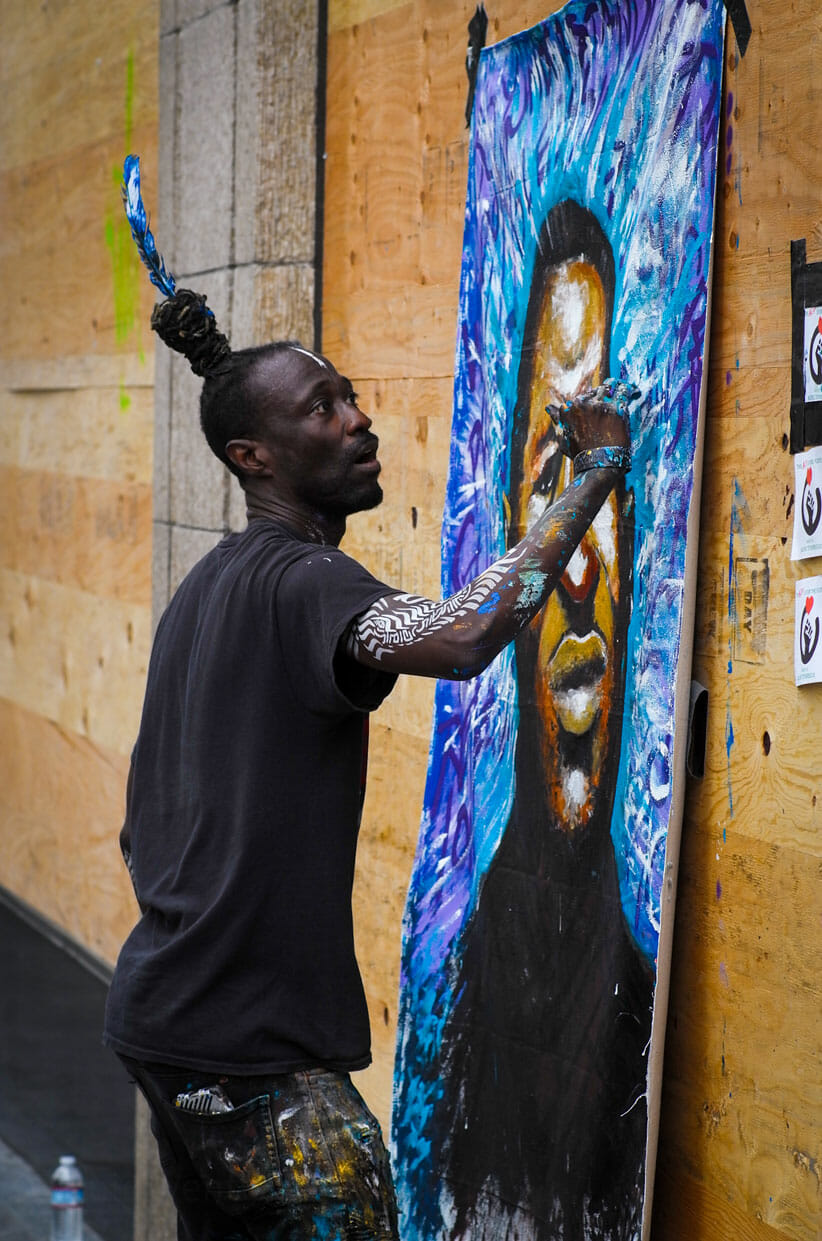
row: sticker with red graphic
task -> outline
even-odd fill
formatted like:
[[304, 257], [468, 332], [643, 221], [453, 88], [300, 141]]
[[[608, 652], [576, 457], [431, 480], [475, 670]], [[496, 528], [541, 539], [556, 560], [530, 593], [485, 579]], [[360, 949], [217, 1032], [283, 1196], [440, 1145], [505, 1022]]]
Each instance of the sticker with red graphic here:
[[796, 581], [795, 632], [795, 683], [799, 685], [822, 681], [822, 643], [820, 643], [820, 629], [822, 625], [822, 575]]
[[822, 401], [822, 307], [806, 307], [804, 326], [804, 385], [806, 402]]
[[814, 556], [822, 556], [822, 447], [817, 447], [795, 455], [794, 525], [793, 532], [792, 559], [796, 560]]

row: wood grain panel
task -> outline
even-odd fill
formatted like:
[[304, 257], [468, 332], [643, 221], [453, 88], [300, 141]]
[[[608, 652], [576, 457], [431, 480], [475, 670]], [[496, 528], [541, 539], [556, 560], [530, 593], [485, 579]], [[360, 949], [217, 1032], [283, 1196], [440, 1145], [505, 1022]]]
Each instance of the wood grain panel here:
[[[125, 246], [128, 234], [115, 175], [121, 175], [124, 140], [121, 135], [3, 173], [0, 177], [0, 208], [5, 222], [0, 240], [0, 275], [5, 291], [0, 303], [0, 350], [4, 357], [25, 358], [50, 357], [63, 354], [138, 352], [153, 347], [148, 323], [155, 295], [141, 268], [132, 242]], [[131, 142], [146, 155], [147, 164], [156, 166], [156, 126], [143, 123], [135, 127]], [[148, 180], [146, 198], [150, 210], [153, 199], [153, 183]]]
[[[818, 770], [811, 738], [819, 732], [822, 694], [793, 687], [794, 580], [817, 569], [790, 563], [794, 465], [786, 449], [790, 387], [790, 306], [789, 241], [798, 235], [813, 238], [818, 208], [797, 165], [819, 140], [808, 132], [800, 80], [788, 70], [789, 58], [806, 56], [797, 39], [819, 27], [819, 7], [801, 3], [787, 20], [777, 4], [760, 5], [749, 53], [739, 62], [732, 37], [726, 55], [725, 127], [716, 230], [715, 274], [694, 673], [710, 692], [705, 779], [690, 785], [683, 835], [653, 1237], [678, 1241], [700, 1238], [816, 1238], [820, 1219], [819, 1153], [821, 1108], [813, 1063], [818, 1045], [820, 912]], [[762, 571], [767, 568], [767, 610], [763, 604]], [[775, 146], [791, 153], [774, 161]]]
[[[795, 580], [807, 574], [818, 561], [790, 561], [790, 538], [784, 545], [781, 538], [761, 533], [747, 524], [745, 511], [737, 506], [735, 521], [740, 523], [731, 533], [731, 517], [728, 503], [723, 520], [722, 510], [716, 511], [714, 531], [704, 534], [700, 548], [701, 588], [696, 626], [696, 642], [701, 661], [715, 661], [715, 672], [724, 676], [729, 658], [738, 674], [745, 673], [748, 667], [765, 666], [776, 676], [791, 680], [788, 689], [791, 699], [801, 701], [803, 695], [793, 687], [793, 637]], [[767, 609], [763, 599], [749, 600], [745, 596], [747, 581], [741, 571], [752, 564], [767, 567]], [[734, 478], [726, 479], [725, 493], [736, 493]], [[752, 626], [757, 629], [758, 649], [753, 648]]]
[[395, 292], [384, 292], [379, 300], [368, 292], [340, 295], [330, 290], [324, 295], [323, 324], [323, 349], [328, 356], [345, 358], [348, 371], [369, 378], [409, 378], [447, 377], [452, 376], [456, 336], [457, 287], [410, 285]]
[[0, 390], [0, 464], [28, 471], [55, 470], [64, 475], [142, 486], [150, 484], [152, 471], [153, 415], [153, 390], [149, 387], [125, 389], [129, 402], [123, 409], [121, 389], [112, 387], [13, 392]]
[[396, 1033], [402, 915], [418, 832], [435, 683], [402, 678], [408, 687], [413, 684], [419, 717], [428, 717], [423, 735], [412, 735], [399, 726], [387, 725], [385, 705], [374, 718], [369, 765], [368, 790], [363, 817], [354, 895], [355, 937], [357, 956], [362, 971], [371, 1020], [373, 1064], [366, 1074], [358, 1077], [358, 1088], [365, 1093], [386, 1127], [389, 1123], [393, 1080], [393, 1061]]
[[332, 33], [382, 17], [398, 8], [412, 8], [406, 0], [330, 0], [328, 7], [328, 31]]
[[148, 658], [151, 628], [150, 606], [109, 599], [7, 569], [0, 569], [0, 695], [20, 706], [121, 755], [129, 755], [137, 732]]
[[785, 1233], [777, 1230], [729, 1202], [724, 1194], [713, 1193], [699, 1181], [686, 1175], [680, 1166], [669, 1167], [665, 1156], [661, 1153], [657, 1174], [658, 1189], [652, 1227], [654, 1241], [677, 1237], [687, 1237], [689, 1241], [784, 1241]]
[[0, 882], [61, 926], [111, 965], [138, 914], [129, 881], [116, 839], [122, 822], [128, 757], [0, 697]]
[[390, 380], [366, 381], [355, 376], [352, 380], [357, 388], [361, 407], [373, 418], [373, 429], [379, 436], [384, 502], [376, 513], [355, 517], [350, 521], [345, 545], [349, 553], [362, 560], [377, 577], [408, 592], [440, 599], [440, 532], [445, 480], [438, 464], [449, 455], [452, 388], [451, 379]]
[[794, 848], [783, 848], [728, 826], [726, 840], [695, 808], [685, 822], [676, 936], [688, 943], [688, 955], [677, 954], [666, 1055], [675, 1062], [676, 1072], [667, 1076], [663, 1099], [662, 1146], [674, 1145], [685, 1172], [790, 1237], [813, 1237], [819, 1218], [819, 1181], [814, 1169], [819, 1144], [815, 1135], [822, 1106], [822, 1090], [817, 1065], [821, 985], [813, 948], [822, 916], [822, 860]]
[[0, 358], [0, 391], [20, 394], [65, 392], [80, 389], [110, 388], [130, 394], [132, 389], [153, 388], [154, 382], [155, 351], [153, 338], [150, 350], [138, 354], [116, 353], [108, 355], [98, 353], [85, 355], [54, 355], [47, 358]]
[[780, 546], [780, 558], [790, 561], [793, 521], [794, 461], [784, 445], [787, 423], [773, 414], [756, 414], [746, 410], [737, 415], [712, 416], [708, 428], [702, 489], [702, 508], [711, 514], [711, 525], [705, 535], [706, 540], [722, 529], [730, 536], [732, 513], [736, 531], [743, 546], [752, 539], [785, 540]]
[[[335, 92], [336, 104], [328, 113], [328, 177], [350, 182], [351, 192], [335, 197], [332, 211], [326, 213], [325, 248], [329, 258], [329, 276], [335, 286], [334, 264], [349, 264], [348, 287], [367, 288], [372, 298], [379, 287], [394, 288], [405, 273], [409, 283], [417, 283], [419, 266], [419, 200], [421, 185], [419, 88], [422, 72], [422, 43], [406, 8], [392, 10], [377, 23], [356, 26], [340, 37], [345, 43], [344, 60], [335, 57], [336, 72], [354, 73], [354, 89]], [[375, 108], [370, 83], [375, 73], [379, 82], [379, 106]], [[330, 68], [328, 90], [335, 91], [334, 68]]]
[[0, 565], [24, 574], [34, 564], [39, 578], [104, 597], [151, 607], [151, 555], [152, 503], [151, 488], [146, 484], [134, 485], [72, 477], [68, 475], [0, 466]]
[[14, 123], [4, 123], [0, 162], [0, 173], [74, 151], [115, 134], [122, 140], [127, 127], [136, 117], [156, 128], [158, 14], [156, 0], [107, 0], [104, 16], [84, 3], [33, 4], [28, 0], [5, 0], [3, 7], [3, 55], [0, 68], [6, 114]]
[[[368, 377], [450, 376], [453, 372], [457, 299], [467, 162], [465, 121], [467, 25], [476, 5], [465, 2], [448, 7], [420, 0], [343, 24], [349, 10], [343, 5], [331, 7], [328, 84], [323, 340], [327, 353], [347, 357], [350, 369]], [[489, 42], [528, 26], [558, 5], [505, 5], [491, 16]]]

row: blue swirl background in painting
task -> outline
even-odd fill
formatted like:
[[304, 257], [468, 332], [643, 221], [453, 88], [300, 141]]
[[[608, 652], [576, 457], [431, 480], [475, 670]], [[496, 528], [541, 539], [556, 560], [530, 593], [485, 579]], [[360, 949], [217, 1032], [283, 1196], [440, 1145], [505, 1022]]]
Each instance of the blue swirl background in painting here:
[[[456, 592], [507, 549], [504, 509], [520, 350], [541, 225], [555, 204], [570, 198], [594, 213], [611, 245], [617, 270], [611, 341], [611, 372], [638, 384], [645, 395], [632, 423], [636, 533], [632, 615], [629, 629], [622, 754], [611, 828], [625, 916], [640, 949], [653, 964], [657, 950], [666, 838], [671, 806], [675, 679], [682, 623], [686, 528], [690, 506], [706, 329], [725, 9], [718, 0], [579, 0], [534, 28], [482, 51], [473, 113], [460, 293], [451, 453], [442, 536], [444, 596]], [[513, 798], [517, 703], [513, 648], [508, 648], [479, 679], [438, 684], [419, 846], [405, 916], [393, 1137], [400, 1198], [408, 1239], [442, 1235], [426, 1122], [439, 1090], [438, 1048], [451, 1004], [459, 939], [508, 820]]]

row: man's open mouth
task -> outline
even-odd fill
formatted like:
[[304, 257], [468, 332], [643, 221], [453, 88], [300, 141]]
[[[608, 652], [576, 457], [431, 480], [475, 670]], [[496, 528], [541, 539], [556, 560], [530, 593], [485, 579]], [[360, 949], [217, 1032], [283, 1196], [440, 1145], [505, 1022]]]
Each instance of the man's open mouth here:
[[369, 441], [359, 452], [354, 459], [354, 464], [368, 470], [377, 472], [381, 469], [380, 464], [377, 458], [377, 453], [379, 442], [377, 438], [373, 437]]

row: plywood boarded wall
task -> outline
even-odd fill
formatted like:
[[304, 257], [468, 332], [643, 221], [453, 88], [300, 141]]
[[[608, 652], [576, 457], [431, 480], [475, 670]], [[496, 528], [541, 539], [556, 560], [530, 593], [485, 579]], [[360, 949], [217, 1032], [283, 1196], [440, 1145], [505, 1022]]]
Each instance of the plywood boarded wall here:
[[[806, 236], [810, 260], [822, 260], [822, 154], [813, 58], [822, 34], [817, 0], [749, 4], [755, 32], [743, 61], [729, 37], [705, 470], [695, 674], [711, 691], [706, 776], [690, 786], [684, 831], [657, 1188], [655, 1241], [807, 1241], [819, 1231], [822, 1112], [818, 1067], [820, 995], [820, 692], [792, 688], [793, 581], [822, 567], [789, 563], [793, 471], [784, 447], [790, 380], [789, 240]], [[156, 169], [157, 5], [148, 1], [99, 5], [4, 0], [0, 169], [0, 613], [0, 882], [59, 922], [94, 952], [111, 961], [134, 916], [127, 879], [112, 847], [142, 691], [150, 628], [152, 349], [146, 322], [153, 297], [124, 240], [113, 173], [130, 143]], [[451, 386], [467, 150], [464, 122], [466, 28], [474, 6], [459, 0], [330, 0], [323, 348], [351, 375], [383, 441], [385, 506], [352, 522], [345, 546], [380, 575], [410, 591], [438, 594], [440, 520], [448, 458]], [[390, 1105], [401, 911], [418, 829], [434, 686], [406, 679], [376, 718], [357, 893], [358, 937], [374, 1029], [375, 1063], [363, 1086], [385, 1122]], [[534, 23], [558, 4], [490, 2], [489, 41]], [[743, 575], [768, 561], [768, 602], [755, 619], [765, 647], [747, 644]]]
[[[755, 30], [744, 61], [729, 33], [717, 230], [695, 675], [710, 691], [706, 778], [690, 785], [685, 818], [654, 1227], [655, 1241], [808, 1241], [819, 1234], [822, 1101], [818, 1068], [822, 907], [819, 831], [821, 695], [792, 685], [793, 581], [822, 567], [789, 563], [793, 464], [785, 448], [790, 390], [790, 239], [806, 236], [810, 259], [822, 259], [821, 141], [815, 115], [812, 57], [822, 35], [822, 16], [814, 0], [765, 1], [751, 8]], [[448, 457], [451, 388], [467, 150], [464, 56], [471, 2], [330, 0], [323, 333], [323, 349], [351, 376], [382, 438], [386, 500], [380, 511], [352, 522], [345, 546], [380, 575], [412, 592], [438, 594], [439, 529]], [[357, 894], [358, 938], [374, 1030], [375, 1060], [363, 1087], [385, 1122], [390, 1108], [401, 912], [417, 833], [429, 738], [432, 686], [407, 679], [376, 717]], [[535, 22], [561, 6], [502, 0], [489, 4], [489, 43]], [[744, 613], [745, 573], [769, 562], [768, 615]], [[761, 651], [746, 643], [748, 621], [766, 635]]]
[[0, 644], [0, 883], [57, 923], [99, 957], [112, 962], [134, 916], [130, 887], [116, 849], [128, 757], [137, 727], [150, 636], [153, 347], [146, 324], [153, 298], [137, 267], [114, 178], [132, 144], [156, 167], [157, 75], [157, 0], [112, 0], [107, 5], [3, 0], [2, 9], [0, 192]]

